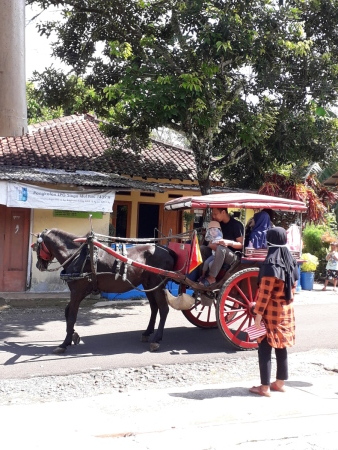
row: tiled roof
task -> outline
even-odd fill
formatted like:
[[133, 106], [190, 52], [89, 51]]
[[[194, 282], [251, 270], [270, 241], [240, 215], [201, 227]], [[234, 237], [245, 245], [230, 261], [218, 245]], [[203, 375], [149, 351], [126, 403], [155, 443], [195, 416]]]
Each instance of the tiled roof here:
[[20, 137], [6, 137], [0, 138], [0, 167], [15, 167], [43, 169], [57, 169], [72, 172], [78, 170], [138, 177], [145, 179], [149, 178], [173, 180], [196, 180], [196, 171], [193, 153], [188, 150], [178, 148], [153, 140], [150, 147], [143, 150], [141, 154], [136, 154], [131, 150], [120, 150], [115, 152], [111, 150], [110, 140], [99, 129], [99, 123], [90, 115], [75, 115], [52, 120], [29, 126], [28, 133]]
[[45, 183], [55, 185], [64, 184], [92, 188], [110, 188], [116, 190], [128, 191], [132, 189], [147, 191], [164, 192], [164, 188], [155, 183], [140, 181], [117, 175], [85, 171], [67, 172], [61, 169], [46, 169], [28, 168], [8, 166], [0, 166], [0, 180], [5, 181], [28, 183]]

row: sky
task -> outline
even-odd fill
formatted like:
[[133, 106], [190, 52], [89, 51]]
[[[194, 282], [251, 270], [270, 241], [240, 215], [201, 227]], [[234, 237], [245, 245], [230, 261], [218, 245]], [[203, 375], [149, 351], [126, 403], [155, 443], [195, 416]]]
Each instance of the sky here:
[[40, 36], [36, 28], [36, 24], [43, 20], [51, 20], [58, 16], [59, 12], [56, 8], [44, 13], [32, 22], [32, 19], [39, 10], [37, 7], [26, 6], [25, 15], [26, 13], [26, 22], [25, 45], [26, 49], [25, 53], [26, 57], [26, 80], [28, 81], [32, 76], [34, 70], [40, 72], [52, 64], [57, 68], [67, 68], [63, 65], [56, 58], [52, 58], [51, 55], [52, 51], [51, 46], [52, 39], [48, 39], [44, 36]]

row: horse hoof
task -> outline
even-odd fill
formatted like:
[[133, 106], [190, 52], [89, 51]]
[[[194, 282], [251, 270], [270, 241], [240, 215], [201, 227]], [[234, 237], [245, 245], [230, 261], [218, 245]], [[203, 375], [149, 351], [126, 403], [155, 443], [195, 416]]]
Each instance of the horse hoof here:
[[149, 336], [142, 335], [141, 338], [141, 342], [148, 342], [149, 340]]
[[76, 332], [74, 332], [72, 336], [72, 341], [74, 345], [78, 345], [80, 342], [80, 337], [78, 333]]
[[66, 349], [62, 347], [58, 347], [54, 349], [52, 353], [55, 354], [61, 354], [65, 353]]
[[160, 344], [155, 342], [154, 342], [150, 344], [150, 351], [153, 352], [158, 350], [160, 346]]

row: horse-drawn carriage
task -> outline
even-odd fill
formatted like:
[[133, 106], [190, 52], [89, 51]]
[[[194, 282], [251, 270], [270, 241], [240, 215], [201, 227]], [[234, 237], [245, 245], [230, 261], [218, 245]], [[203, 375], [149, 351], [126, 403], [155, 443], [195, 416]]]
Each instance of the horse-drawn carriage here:
[[[38, 261], [36, 266], [41, 270], [48, 270], [49, 264], [55, 257], [63, 268], [61, 276], [68, 284], [72, 297], [66, 308], [67, 334], [65, 340], [54, 352], [63, 353], [69, 344], [78, 342], [79, 338], [74, 329], [78, 310], [81, 300], [94, 291], [117, 292], [127, 292], [142, 283], [150, 303], [151, 315], [147, 329], [141, 336], [146, 342], [154, 332], [150, 345], [150, 350], [157, 350], [162, 339], [165, 322], [168, 313], [171, 295], [165, 292], [165, 282], [169, 279], [178, 284], [180, 295], [175, 299], [176, 303], [188, 299], [188, 305], [181, 308], [177, 306], [191, 323], [199, 327], [206, 328], [218, 327], [228, 341], [236, 348], [245, 350], [257, 348], [257, 343], [250, 340], [248, 335], [244, 330], [253, 324], [254, 320], [253, 308], [257, 291], [257, 280], [260, 263], [264, 260], [267, 250], [263, 249], [245, 248], [227, 271], [219, 276], [215, 284], [208, 286], [201, 285], [189, 275], [188, 270], [193, 244], [184, 242], [183, 236], [166, 236], [164, 246], [154, 242], [143, 243], [138, 240], [114, 238], [122, 243], [117, 250], [103, 243], [107, 238], [90, 232], [86, 237], [77, 237], [53, 228], [40, 233], [34, 248], [37, 252]], [[286, 213], [299, 213], [299, 224], [301, 228], [301, 214], [307, 210], [305, 204], [300, 201], [255, 194], [237, 193], [228, 193], [189, 197], [183, 197], [168, 201], [165, 205], [165, 210], [205, 210], [209, 208], [225, 208], [245, 210], [269, 209]], [[158, 311], [160, 315], [160, 323], [155, 333], [155, 322]], [[137, 241], [136, 245], [126, 248], [125, 242]], [[295, 258], [299, 260], [301, 245], [294, 253]], [[194, 292], [191, 296], [184, 293], [187, 289]]]

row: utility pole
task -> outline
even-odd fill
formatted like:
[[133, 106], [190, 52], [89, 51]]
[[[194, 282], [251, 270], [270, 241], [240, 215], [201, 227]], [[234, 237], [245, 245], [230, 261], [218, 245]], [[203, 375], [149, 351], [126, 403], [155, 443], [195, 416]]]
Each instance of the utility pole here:
[[26, 91], [25, 60], [25, 0], [1, 0], [0, 21], [0, 137], [13, 136], [20, 136], [27, 132], [27, 114]]

